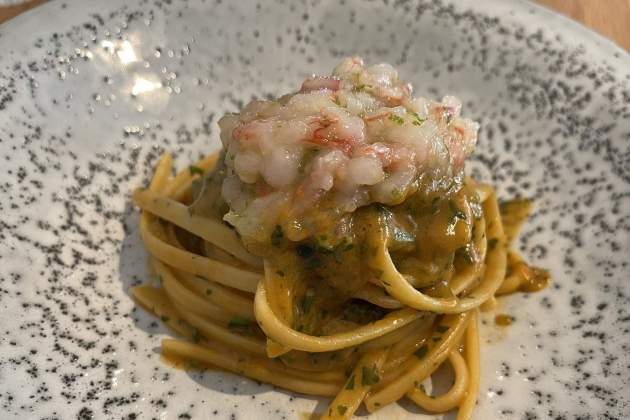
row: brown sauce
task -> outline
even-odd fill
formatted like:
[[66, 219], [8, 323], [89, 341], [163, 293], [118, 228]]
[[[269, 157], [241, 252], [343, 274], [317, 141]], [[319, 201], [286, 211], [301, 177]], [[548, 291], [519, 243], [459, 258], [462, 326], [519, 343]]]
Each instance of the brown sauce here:
[[497, 314], [495, 317], [495, 324], [503, 327], [508, 326], [512, 324], [515, 318], [507, 314]]
[[521, 282], [519, 289], [520, 291], [528, 293], [537, 292], [545, 288], [549, 285], [550, 281], [550, 276], [549, 272], [543, 269], [533, 266], [529, 266], [529, 275], [524, 278]]

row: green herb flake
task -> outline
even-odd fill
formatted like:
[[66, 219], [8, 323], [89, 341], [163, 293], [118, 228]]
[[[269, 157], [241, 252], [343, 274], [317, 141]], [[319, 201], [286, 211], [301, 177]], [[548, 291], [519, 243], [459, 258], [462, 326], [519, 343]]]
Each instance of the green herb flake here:
[[381, 406], [380, 402], [375, 402], [374, 405], [376, 407], [380, 407]]
[[285, 273], [281, 270], [277, 270], [276, 273], [278, 276], [283, 277], [285, 276]]
[[391, 191], [390, 194], [392, 198], [394, 201], [398, 201], [402, 199], [404, 194], [403, 193], [398, 187], [394, 187]]
[[315, 289], [313, 288], [307, 288], [305, 292], [304, 297], [302, 303], [302, 310], [303, 314], [308, 314], [313, 303], [315, 298]]
[[228, 323], [228, 328], [233, 332], [242, 335], [253, 335], [254, 331], [253, 330], [252, 324], [249, 320], [236, 316], [231, 319]]
[[427, 345], [423, 345], [414, 353], [418, 358], [422, 358], [426, 356], [428, 352], [428, 347]]
[[441, 334], [449, 330], [449, 327], [447, 326], [439, 325], [436, 327], [436, 331]]
[[282, 229], [280, 225], [276, 225], [275, 229], [274, 230], [271, 235], [271, 244], [277, 248], [280, 244], [283, 237], [283, 233]]
[[370, 252], [372, 257], [374, 257], [378, 254], [379, 248], [376, 246], [374, 246], [370, 248]]
[[424, 124], [424, 123], [428, 119], [420, 117], [417, 113], [412, 111], [408, 111], [408, 112], [412, 117], [412, 124], [418, 126], [420, 126]]
[[399, 125], [403, 125], [404, 123], [404, 119], [398, 115], [392, 114], [387, 118], [391, 121]]
[[362, 366], [362, 386], [370, 386], [378, 383], [380, 380], [378, 369], [375, 364], [370, 367]]
[[209, 288], [207, 289], [206, 290], [206, 295], [211, 295], [213, 292], [213, 290]]
[[192, 370], [199, 371], [203, 369], [201, 365], [195, 360], [189, 360], [187, 364], [187, 370]]
[[448, 204], [450, 210], [453, 215], [453, 217], [458, 219], [463, 220], [466, 218], [465, 213], [459, 209], [455, 203], [451, 200], [450, 201], [449, 199]]
[[437, 342], [441, 340], [441, 337], [437, 336], [438, 337], [433, 337], [432, 340], [433, 342]]
[[455, 253], [458, 257], [462, 258], [466, 263], [472, 265], [474, 262], [473, 258], [468, 247], [469, 246], [461, 246], [463, 247], [458, 248]]
[[203, 169], [193, 165], [190, 166], [189, 167], [189, 172], [191, 176], [196, 174], [201, 175], [205, 174]]
[[346, 412], [348, 407], [344, 405], [338, 405], [337, 408], [338, 413], [343, 416]]
[[345, 388], [347, 390], [353, 390], [355, 385], [355, 375], [353, 374], [348, 381], [348, 382]]
[[383, 270], [377, 269], [373, 269], [372, 272], [375, 278], [379, 279], [383, 276], [384, 272]]
[[195, 329], [194, 328], [192, 335], [192, 339], [194, 343], [198, 343], [201, 339], [202, 338], [200, 333], [199, 330]]
[[166, 323], [169, 322], [170, 318], [168, 316], [164, 315], [163, 315], [159, 318], [163, 321], [162, 322]]
[[489, 240], [488, 241], [488, 248], [491, 250], [493, 250], [496, 246], [498, 244], [498, 240], [497, 238], [493, 238]]
[[309, 270], [314, 270], [319, 268], [322, 266], [322, 262], [319, 258], [315, 257], [311, 257], [307, 259], [306, 259], [304, 263], [305, 268]]
[[343, 251], [349, 251], [353, 249], [355, 245], [352, 243], [348, 243], [348, 245], [347, 243], [343, 249]]

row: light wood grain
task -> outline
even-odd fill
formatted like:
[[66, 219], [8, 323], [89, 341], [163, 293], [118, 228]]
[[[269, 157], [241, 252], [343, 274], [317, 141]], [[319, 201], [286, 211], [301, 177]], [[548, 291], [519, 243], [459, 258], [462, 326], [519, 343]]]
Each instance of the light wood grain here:
[[48, 0], [35, 0], [12, 6], [0, 6], [0, 23], [5, 21], [26, 11], [47, 1]]
[[614, 41], [627, 51], [630, 51], [630, 0], [535, 0], [540, 4], [564, 14], [593, 29], [608, 38]]
[[[630, 0], [535, 0], [540, 4], [564, 14], [578, 21], [614, 41], [626, 50], [630, 52]], [[0, 23], [13, 17], [29, 9], [45, 2], [47, 0], [34, 0], [30, 2], [16, 6], [0, 7]]]

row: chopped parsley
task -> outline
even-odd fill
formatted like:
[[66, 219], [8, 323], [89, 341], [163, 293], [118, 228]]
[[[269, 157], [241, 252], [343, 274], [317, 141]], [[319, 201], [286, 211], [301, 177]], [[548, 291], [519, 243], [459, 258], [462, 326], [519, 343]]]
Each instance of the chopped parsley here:
[[308, 314], [313, 303], [315, 298], [315, 289], [313, 288], [307, 288], [305, 292], [304, 297], [302, 303], [302, 310], [304, 314]]
[[201, 364], [195, 360], [188, 360], [187, 363], [187, 370], [193, 370], [198, 371], [203, 370], [203, 368]]
[[362, 366], [362, 386], [370, 386], [378, 383], [380, 380], [378, 369], [375, 364], [370, 367]]
[[283, 277], [285, 276], [285, 273], [281, 270], [277, 270], [276, 273], [278, 276]]
[[318, 152], [318, 149], [308, 149], [303, 154], [298, 166], [298, 173], [300, 174], [304, 174], [306, 167], [313, 159]]
[[379, 248], [376, 246], [374, 246], [370, 248], [371, 256], [374, 257], [377, 255]]
[[236, 316], [228, 321], [228, 328], [233, 332], [242, 335], [253, 335], [254, 333], [253, 329], [252, 324], [249, 320]]
[[390, 193], [392, 198], [394, 201], [398, 201], [402, 199], [404, 194], [403, 193], [400, 188], [396, 187], [393, 187]]
[[455, 252], [456, 256], [462, 258], [465, 262], [469, 264], [473, 264], [474, 262], [473, 258], [470, 252], [470, 250], [468, 246], [463, 246], [458, 248]]
[[404, 119], [398, 115], [392, 114], [387, 118], [391, 121], [399, 125], [403, 125], [404, 123]]
[[344, 405], [338, 405], [337, 408], [338, 413], [343, 416], [346, 412], [348, 407]]
[[455, 203], [451, 200], [449, 200], [448, 203], [449, 208], [454, 218], [461, 219], [459, 220], [464, 220], [466, 217], [464, 212], [459, 209]]
[[277, 248], [280, 244], [283, 237], [283, 233], [282, 229], [280, 225], [276, 225], [275, 229], [274, 230], [271, 235], [271, 244]]
[[498, 242], [498, 240], [497, 238], [493, 238], [489, 240], [488, 241], [488, 248], [491, 250], [495, 248]]
[[412, 111], [408, 111], [408, 112], [412, 117], [412, 124], [417, 126], [421, 126], [428, 119], [420, 117], [417, 113]]
[[211, 295], [213, 292], [213, 290], [209, 288], [207, 289], [206, 290], [206, 295]]
[[422, 358], [425, 357], [428, 352], [428, 347], [427, 345], [423, 345], [414, 353], [418, 358]]
[[450, 328], [447, 326], [439, 325], [436, 327], [436, 331], [441, 334], [442, 333], [446, 332]]
[[170, 318], [168, 316], [164, 315], [163, 315], [159, 318], [163, 321], [162, 322], [166, 323], [169, 322]]
[[204, 170], [203, 169], [193, 165], [189, 166], [189, 172], [191, 176], [197, 174], [202, 175], [204, 174]]
[[355, 375], [353, 374], [350, 378], [345, 388], [347, 390], [353, 390], [355, 385]]
[[305, 262], [305, 268], [310, 269], [308, 270], [313, 270], [321, 267], [322, 263], [322, 262], [319, 258], [315, 257], [310, 257], [312, 258], [308, 258]]
[[299, 244], [301, 245], [296, 246], [296, 252], [300, 257], [304, 258], [308, 258], [314, 255], [314, 249], [308, 245], [304, 244]]

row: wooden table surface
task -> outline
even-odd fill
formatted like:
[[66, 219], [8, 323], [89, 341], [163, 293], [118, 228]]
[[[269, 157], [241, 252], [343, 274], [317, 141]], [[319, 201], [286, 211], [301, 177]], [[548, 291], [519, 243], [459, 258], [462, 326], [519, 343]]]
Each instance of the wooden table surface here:
[[[566, 15], [576, 20], [607, 37], [611, 39], [628, 51], [630, 51], [630, 0], [534, 0], [539, 3]], [[0, 23], [29, 9], [45, 2], [47, 0], [32, 0], [27, 3], [19, 5], [6, 7], [0, 7]]]

